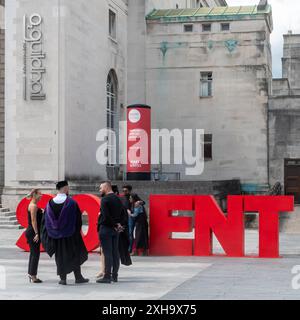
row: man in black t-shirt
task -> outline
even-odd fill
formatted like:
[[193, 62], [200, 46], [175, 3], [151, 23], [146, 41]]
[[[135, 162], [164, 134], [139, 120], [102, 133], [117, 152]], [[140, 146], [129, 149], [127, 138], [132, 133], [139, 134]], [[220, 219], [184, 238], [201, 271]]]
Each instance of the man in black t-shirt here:
[[120, 199], [112, 190], [112, 186], [110, 182], [106, 181], [100, 185], [100, 193], [102, 198], [101, 203], [101, 213], [99, 217], [98, 223], [99, 237], [105, 259], [105, 273], [102, 279], [97, 280], [97, 283], [111, 283], [111, 281], [116, 282], [118, 281], [118, 273], [120, 264], [119, 247], [118, 248], [119, 240], [119, 233], [122, 229], [121, 223], [122, 215], [123, 205]]

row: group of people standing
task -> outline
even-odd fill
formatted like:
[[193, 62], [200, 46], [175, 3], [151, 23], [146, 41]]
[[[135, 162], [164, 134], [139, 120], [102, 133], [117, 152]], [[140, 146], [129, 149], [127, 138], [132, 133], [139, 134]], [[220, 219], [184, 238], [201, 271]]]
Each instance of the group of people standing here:
[[[56, 184], [57, 195], [49, 201], [44, 211], [37, 206], [42, 196], [41, 190], [35, 189], [27, 196], [31, 200], [28, 208], [28, 227], [26, 231], [26, 235], [30, 250], [28, 273], [30, 282], [37, 283], [43, 283], [37, 276], [41, 243], [50, 257], [54, 256], [57, 268], [57, 274], [60, 278], [59, 285], [67, 285], [67, 275], [73, 272], [75, 277], [75, 284], [88, 283], [89, 279], [84, 278], [81, 272], [81, 266], [88, 258], [88, 253], [81, 234], [82, 222], [82, 214], [77, 203], [69, 195], [68, 181], [61, 181]], [[98, 228], [102, 269], [97, 276], [97, 283], [106, 283], [117, 282], [120, 263], [128, 266], [132, 264], [130, 255], [139, 254], [148, 255], [148, 224], [144, 201], [139, 198], [137, 194], [132, 193], [132, 187], [128, 185], [123, 187], [123, 194], [120, 196], [117, 186], [113, 186], [108, 180], [100, 184], [101, 204], [100, 213], [98, 221]]]

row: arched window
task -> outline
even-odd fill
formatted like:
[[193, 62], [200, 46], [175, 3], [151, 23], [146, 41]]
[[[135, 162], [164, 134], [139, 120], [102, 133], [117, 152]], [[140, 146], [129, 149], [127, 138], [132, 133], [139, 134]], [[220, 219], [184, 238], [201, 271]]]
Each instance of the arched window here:
[[117, 82], [116, 77], [114, 71], [110, 71], [107, 78], [107, 128], [114, 130], [115, 128], [115, 124], [116, 118], [115, 120], [117, 101]]
[[116, 74], [114, 70], [111, 70], [108, 75], [106, 88], [107, 102], [106, 116], [107, 118], [107, 129], [108, 129], [115, 134], [108, 137], [108, 162], [107, 167], [115, 167], [118, 162], [118, 126], [119, 128], [118, 119], [118, 112], [117, 108], [118, 94], [118, 83]]

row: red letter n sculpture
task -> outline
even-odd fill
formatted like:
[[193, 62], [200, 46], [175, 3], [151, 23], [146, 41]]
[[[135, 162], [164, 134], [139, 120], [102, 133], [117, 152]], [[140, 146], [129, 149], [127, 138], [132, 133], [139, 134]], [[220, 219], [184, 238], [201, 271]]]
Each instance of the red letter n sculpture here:
[[209, 256], [213, 254], [212, 242], [213, 238], [212, 234], [215, 234], [227, 256], [232, 257], [244, 257], [244, 225], [243, 202], [243, 196], [229, 196], [227, 205], [228, 209], [227, 217], [221, 210], [213, 196], [195, 196], [195, 224], [196, 228], [195, 235], [195, 250], [194, 254], [197, 256]]

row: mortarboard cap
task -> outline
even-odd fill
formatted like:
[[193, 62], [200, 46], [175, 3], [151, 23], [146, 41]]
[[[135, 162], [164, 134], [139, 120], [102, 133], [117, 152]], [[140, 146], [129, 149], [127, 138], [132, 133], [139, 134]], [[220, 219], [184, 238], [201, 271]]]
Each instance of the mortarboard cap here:
[[59, 190], [64, 187], [67, 186], [68, 186], [68, 182], [66, 181], [59, 181], [56, 185], [56, 189]]

